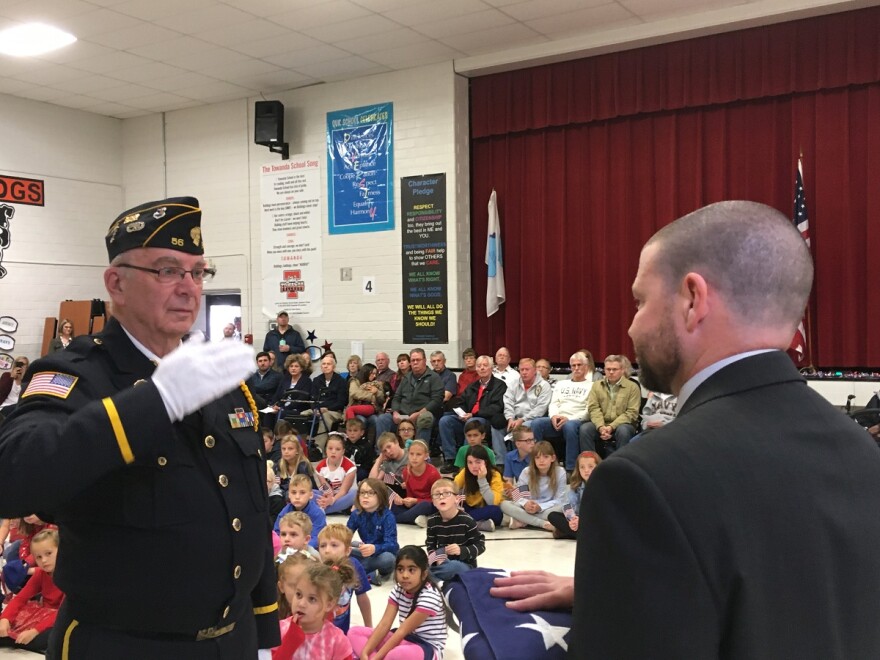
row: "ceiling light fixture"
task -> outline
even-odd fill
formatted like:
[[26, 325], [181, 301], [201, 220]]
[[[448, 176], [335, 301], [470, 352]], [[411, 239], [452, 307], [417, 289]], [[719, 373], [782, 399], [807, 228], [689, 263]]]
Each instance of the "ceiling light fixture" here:
[[41, 23], [27, 23], [0, 31], [0, 53], [18, 57], [36, 56], [59, 49], [76, 41], [76, 37], [71, 34], [57, 28]]

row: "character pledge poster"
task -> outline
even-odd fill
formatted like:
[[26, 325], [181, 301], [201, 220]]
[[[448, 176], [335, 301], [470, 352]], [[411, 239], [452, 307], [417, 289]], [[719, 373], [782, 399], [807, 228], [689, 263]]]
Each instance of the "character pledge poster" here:
[[393, 103], [385, 103], [376, 105], [327, 113], [328, 185], [329, 234], [363, 233], [394, 229], [392, 136], [393, 122]]
[[279, 311], [287, 311], [294, 321], [298, 317], [320, 317], [323, 313], [323, 290], [321, 248], [322, 244], [320, 194], [320, 173], [319, 156], [296, 155], [285, 161], [271, 163], [261, 166], [261, 214], [263, 315], [274, 319]]
[[446, 220], [446, 173], [401, 178], [401, 191], [403, 302], [403, 332], [405, 344], [448, 344], [448, 308]]

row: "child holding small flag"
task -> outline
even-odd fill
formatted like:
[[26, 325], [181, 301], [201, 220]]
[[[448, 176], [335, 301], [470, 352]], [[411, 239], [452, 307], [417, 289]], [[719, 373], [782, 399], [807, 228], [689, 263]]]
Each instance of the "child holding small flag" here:
[[408, 465], [408, 450], [404, 449], [399, 438], [393, 433], [387, 432], [381, 434], [376, 442], [379, 449], [379, 456], [374, 463], [369, 477], [380, 480], [402, 497], [406, 495], [403, 485], [403, 469]]
[[392, 496], [392, 511], [398, 524], [418, 524], [418, 519], [434, 513], [435, 509], [431, 500], [431, 489], [433, 485], [441, 476], [437, 469], [427, 462], [429, 454], [428, 446], [423, 440], [417, 439], [412, 442], [408, 452], [409, 460], [408, 466], [403, 469], [405, 492], [406, 497]]
[[[554, 511], [562, 512], [563, 503], [567, 501], [565, 491], [567, 486], [565, 469], [557, 463], [557, 458], [552, 444], [546, 441], [537, 442], [533, 450], [530, 465], [523, 470], [518, 481], [518, 488], [514, 489], [510, 495], [518, 501], [505, 501], [501, 503], [501, 510], [511, 517], [510, 528], [514, 529], [531, 526], [553, 532], [555, 528], [548, 520], [549, 514]], [[524, 485], [526, 490], [521, 490]]]
[[592, 472], [603, 459], [594, 451], [584, 451], [578, 455], [576, 469], [571, 476], [569, 487], [566, 491], [568, 501], [564, 504], [562, 513], [555, 511], [549, 513], [548, 520], [554, 527], [553, 536], [558, 539], [576, 539], [576, 533], [578, 529], [580, 505], [586, 483], [589, 479]]
[[318, 476], [319, 488], [315, 495], [317, 499], [317, 504], [328, 514], [341, 512], [351, 508], [354, 501], [356, 492], [355, 487], [357, 466], [345, 456], [345, 436], [338, 432], [331, 432], [328, 436], [325, 447], [325, 458], [319, 462], [315, 469]]
[[477, 557], [485, 551], [485, 539], [473, 518], [459, 509], [458, 490], [454, 482], [448, 479], [440, 479], [432, 485], [431, 495], [438, 512], [428, 517], [426, 543], [431, 574], [436, 580], [444, 581], [477, 566]]

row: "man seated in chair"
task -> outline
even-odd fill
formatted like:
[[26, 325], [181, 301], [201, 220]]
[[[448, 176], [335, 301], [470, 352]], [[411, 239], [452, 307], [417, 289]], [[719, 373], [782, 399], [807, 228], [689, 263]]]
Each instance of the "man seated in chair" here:
[[320, 363], [321, 373], [312, 380], [312, 397], [316, 406], [315, 414], [318, 418], [317, 432], [313, 439], [323, 452], [327, 437], [333, 423], [340, 422], [345, 418], [343, 412], [348, 400], [348, 389], [347, 382], [335, 371], [336, 361], [332, 355], [325, 354]]
[[627, 357], [620, 355], [609, 355], [604, 362], [605, 377], [601, 380], [594, 382], [588, 398], [589, 421], [582, 425], [579, 432], [581, 450], [590, 451], [597, 451], [602, 455], [607, 455], [626, 445], [635, 434], [641, 405], [641, 389], [638, 384], [625, 376], [624, 371], [628, 362]]
[[[439, 427], [442, 449], [446, 463], [445, 467], [450, 469], [454, 462], [457, 449], [464, 443], [464, 425], [472, 419], [481, 420], [485, 426], [490, 426], [495, 430], [505, 429], [506, 421], [504, 415], [504, 397], [507, 387], [504, 381], [493, 376], [492, 359], [485, 355], [477, 358], [476, 365], [478, 380], [467, 387], [462, 396], [461, 408], [465, 413], [462, 417], [454, 413], [445, 415], [440, 419]], [[501, 453], [494, 447], [496, 458], [503, 459], [505, 454], [503, 446]]]
[[529, 426], [534, 419], [546, 416], [552, 393], [551, 387], [537, 371], [535, 359], [530, 358], [522, 358], [519, 362], [519, 373], [522, 380], [507, 387], [504, 397], [504, 414], [506, 421], [506, 431], [510, 432], [524, 424]]
[[262, 398], [263, 405], [273, 403], [273, 397], [281, 380], [281, 375], [271, 369], [271, 362], [269, 354], [265, 351], [261, 351], [256, 356], [257, 371], [248, 378], [246, 384], [253, 395]]
[[548, 417], [540, 417], [533, 420], [531, 425], [536, 441], [554, 437], [563, 437], [565, 445], [565, 466], [567, 471], [575, 470], [577, 457], [581, 450], [578, 433], [582, 423], [587, 417], [587, 400], [593, 383], [588, 377], [588, 358], [582, 352], [576, 352], [570, 358], [571, 375], [569, 379], [557, 381], [552, 393], [548, 411]]
[[444, 399], [444, 386], [439, 376], [432, 370], [428, 368], [426, 355], [423, 349], [417, 348], [410, 351], [410, 361], [411, 369], [402, 380], [393, 397], [389, 412], [377, 417], [376, 424], [376, 438], [380, 437], [382, 433], [396, 430], [397, 425], [403, 418], [409, 418], [416, 425], [416, 437], [429, 444], [435, 418], [440, 415]]

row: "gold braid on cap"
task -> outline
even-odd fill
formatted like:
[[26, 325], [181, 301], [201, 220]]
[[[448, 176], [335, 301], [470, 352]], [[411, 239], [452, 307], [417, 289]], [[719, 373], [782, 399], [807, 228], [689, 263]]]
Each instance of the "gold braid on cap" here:
[[248, 403], [254, 418], [254, 428], [256, 432], [260, 433], [259, 418], [259, 413], [255, 402], [251, 393], [246, 385], [245, 381], [241, 381], [240, 387]]

